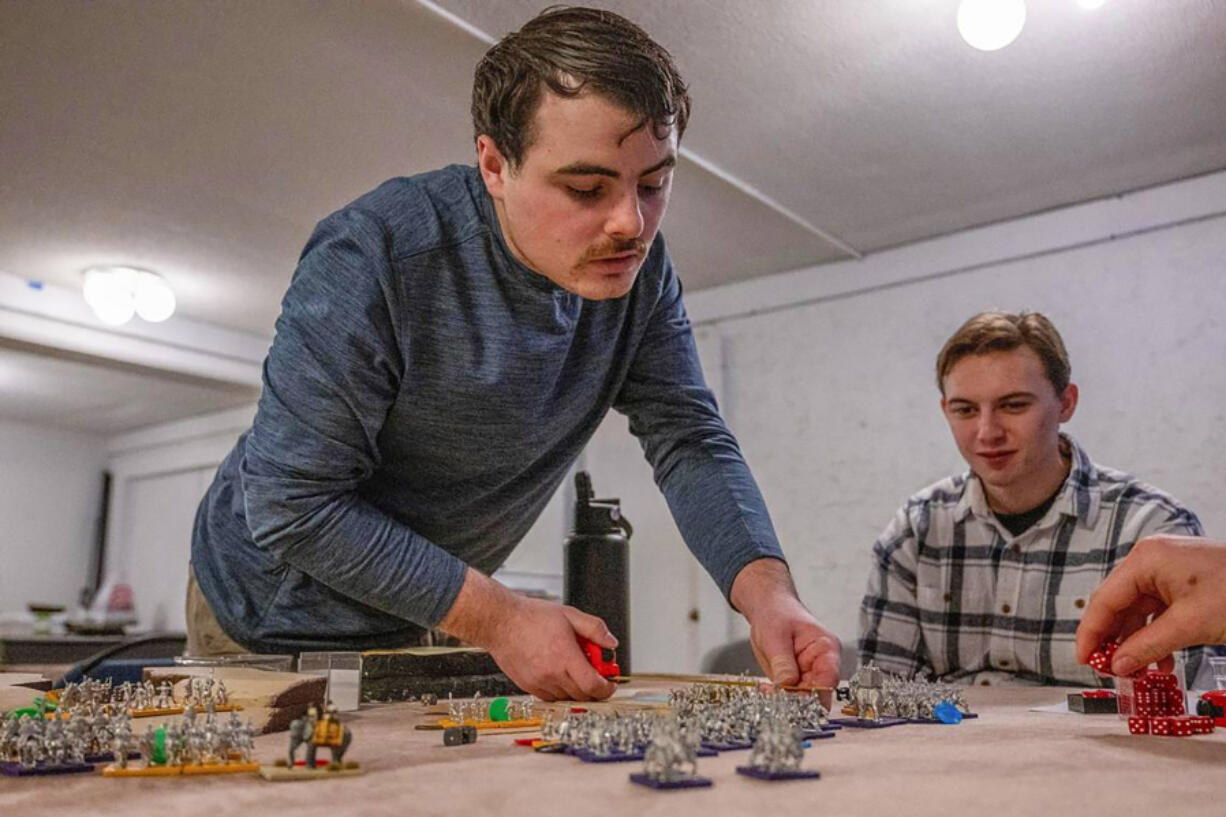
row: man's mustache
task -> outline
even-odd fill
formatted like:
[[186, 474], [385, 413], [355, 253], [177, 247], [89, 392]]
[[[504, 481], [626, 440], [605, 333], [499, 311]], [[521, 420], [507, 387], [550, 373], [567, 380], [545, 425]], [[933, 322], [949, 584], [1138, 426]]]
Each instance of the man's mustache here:
[[639, 256], [645, 256], [647, 249], [646, 242], [641, 238], [635, 238], [631, 239], [617, 240], [592, 248], [585, 252], [580, 261], [582, 263], [632, 251]]

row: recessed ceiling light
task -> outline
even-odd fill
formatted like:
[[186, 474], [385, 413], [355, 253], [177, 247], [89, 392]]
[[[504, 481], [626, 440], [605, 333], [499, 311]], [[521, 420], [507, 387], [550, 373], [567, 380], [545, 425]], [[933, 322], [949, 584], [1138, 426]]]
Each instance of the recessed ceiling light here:
[[974, 48], [984, 51], [994, 51], [1005, 47], [1015, 40], [1024, 26], [1026, 17], [1025, 0], [962, 0], [958, 8], [956, 21], [959, 32], [965, 41]]
[[96, 266], [84, 270], [83, 296], [99, 320], [109, 325], [118, 326], [129, 322], [135, 313], [148, 322], [159, 322], [168, 319], [175, 311], [176, 301], [173, 291], [161, 276], [152, 271], [126, 266]]
[[160, 275], [146, 271], [141, 271], [137, 278], [135, 293], [135, 306], [137, 314], [147, 322], [163, 322], [173, 315], [176, 307], [176, 298], [170, 287]]

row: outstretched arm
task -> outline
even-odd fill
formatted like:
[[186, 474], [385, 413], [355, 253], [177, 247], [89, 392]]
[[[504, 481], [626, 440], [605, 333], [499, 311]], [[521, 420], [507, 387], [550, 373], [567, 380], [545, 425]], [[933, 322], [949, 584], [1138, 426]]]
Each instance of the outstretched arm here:
[[1188, 536], [1159, 535], [1140, 540], [1094, 593], [1077, 631], [1077, 659], [1084, 663], [1105, 639], [1119, 638], [1123, 641], [1113, 656], [1112, 673], [1126, 676], [1155, 661], [1166, 660], [1176, 649], [1203, 644], [1226, 644], [1226, 544]]

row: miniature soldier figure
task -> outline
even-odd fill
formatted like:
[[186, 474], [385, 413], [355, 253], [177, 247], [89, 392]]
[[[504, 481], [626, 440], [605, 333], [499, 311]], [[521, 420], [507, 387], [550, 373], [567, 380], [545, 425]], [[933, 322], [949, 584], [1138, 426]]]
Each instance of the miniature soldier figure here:
[[163, 680], [158, 687], [155, 708], [160, 709], [169, 709], [174, 707], [173, 686], [168, 680]]
[[206, 704], [211, 701], [213, 697], [212, 692], [214, 681], [210, 676], [199, 679], [199, 689], [197, 697], [201, 704]]
[[675, 719], [665, 718], [658, 722], [652, 734], [652, 740], [645, 753], [643, 772], [651, 779], [658, 782], [673, 782], [696, 775], [697, 742], [680, 729], [680, 725]]
[[882, 682], [882, 671], [871, 663], [858, 669], [853, 679], [854, 701], [858, 711], [858, 717], [869, 720], [878, 720], [880, 716], [879, 710]]
[[215, 685], [213, 691], [213, 701], [218, 707], [228, 704], [228, 691], [222, 679], [216, 679]]
[[[140, 743], [140, 749], [142, 756], [143, 767], [147, 768], [159, 762], [157, 747], [157, 732], [151, 724], [146, 726], [146, 729], [141, 738]], [[163, 762], [166, 760], [164, 755], [159, 759]]]
[[5, 718], [0, 726], [0, 759], [11, 761], [16, 760], [18, 755], [18, 738], [20, 726], [20, 720], [15, 718]]
[[43, 726], [47, 721], [31, 719], [28, 715], [23, 715], [19, 729], [18, 742], [18, 752], [19, 762], [25, 767], [33, 767], [45, 759], [45, 750], [43, 738]]
[[254, 747], [254, 738], [255, 730], [249, 718], [244, 724], [239, 718], [238, 713], [232, 710], [228, 727], [230, 734], [230, 746], [239, 753], [240, 762], [250, 764]]
[[89, 745], [92, 734], [91, 725], [81, 718], [72, 717], [68, 720], [64, 729], [66, 745], [65, 753], [68, 760], [75, 763], [84, 763], [86, 756], [89, 752]]
[[67, 748], [63, 726], [63, 722], [58, 718], [47, 721], [43, 731], [43, 742], [47, 762], [52, 765], [62, 765], [65, 760]]
[[121, 713], [115, 720], [111, 733], [111, 752], [113, 764], [118, 768], [127, 768], [128, 754], [132, 750], [133, 740], [131, 718], [125, 713]]
[[748, 766], [737, 766], [737, 774], [768, 780], [776, 780], [820, 777], [820, 772], [799, 768], [804, 754], [801, 732], [784, 717], [771, 717], [765, 721], [751, 752]]
[[131, 709], [140, 711], [152, 708], [152, 701], [148, 690], [144, 684], [137, 686], [132, 699]]
[[205, 721], [199, 731], [200, 763], [224, 762], [228, 761], [225, 743], [225, 738], [214, 716], [212, 700], [210, 700]]
[[803, 756], [803, 751], [800, 733], [785, 720], [780, 718], [772, 718], [765, 723], [751, 751], [749, 762], [750, 766], [773, 773], [798, 769]]

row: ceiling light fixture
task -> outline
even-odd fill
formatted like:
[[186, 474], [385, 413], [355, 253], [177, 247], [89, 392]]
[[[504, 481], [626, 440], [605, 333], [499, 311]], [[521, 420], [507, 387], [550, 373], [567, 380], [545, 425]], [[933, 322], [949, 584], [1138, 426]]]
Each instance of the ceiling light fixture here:
[[176, 305], [175, 295], [162, 276], [152, 271], [124, 266], [95, 266], [84, 270], [83, 296], [101, 322], [114, 326], [122, 325], [131, 320], [134, 314], [149, 322], [160, 322], [166, 320], [174, 313]]
[[1021, 32], [1026, 20], [1026, 9], [1024, 0], [961, 0], [956, 19], [958, 31], [966, 42], [974, 48], [984, 51], [993, 51], [1001, 49], [1013, 42]]

